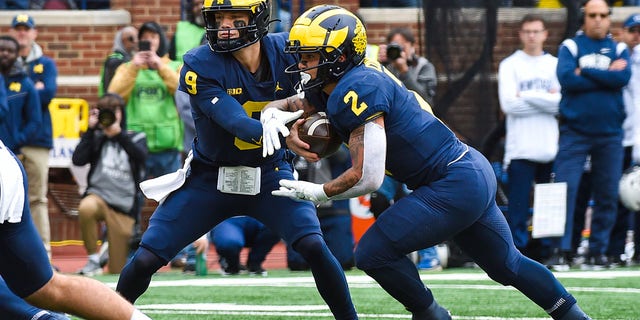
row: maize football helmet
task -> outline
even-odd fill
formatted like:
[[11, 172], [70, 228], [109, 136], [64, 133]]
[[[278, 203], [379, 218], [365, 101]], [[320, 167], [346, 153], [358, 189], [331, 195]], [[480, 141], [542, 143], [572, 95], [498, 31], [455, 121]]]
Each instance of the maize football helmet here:
[[[270, 12], [270, 0], [205, 0], [202, 9], [202, 13], [204, 20], [207, 40], [212, 51], [217, 52], [232, 52], [248, 46], [260, 40], [268, 31]], [[224, 11], [228, 11], [245, 12], [249, 14], [249, 21], [247, 25], [236, 24], [234, 28], [220, 28], [220, 22], [216, 20], [216, 15]], [[241, 36], [232, 39], [219, 37], [220, 32], [230, 32], [236, 29]]]
[[[308, 10], [295, 21], [290, 31], [289, 41], [285, 49], [286, 53], [295, 54], [298, 60], [303, 53], [320, 53], [320, 60], [317, 66], [300, 69], [298, 64], [289, 66], [285, 71], [289, 73], [300, 72], [317, 68], [317, 77], [302, 84], [302, 89], [309, 89], [315, 87], [321, 87], [329, 83], [339, 80], [347, 71], [361, 63], [365, 56], [367, 41], [366, 33], [363, 23], [353, 14], [341, 7], [333, 5], [319, 5]], [[343, 54], [345, 59], [340, 59]]]
[[622, 204], [628, 209], [632, 211], [640, 211], [640, 166], [635, 166], [625, 171], [625, 172], [622, 176], [619, 183], [619, 197]]

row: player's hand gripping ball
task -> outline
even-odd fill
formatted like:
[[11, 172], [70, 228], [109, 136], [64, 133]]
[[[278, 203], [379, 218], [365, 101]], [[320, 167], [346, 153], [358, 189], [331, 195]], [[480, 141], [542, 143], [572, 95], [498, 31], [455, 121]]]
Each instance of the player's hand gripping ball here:
[[330, 123], [324, 112], [318, 112], [310, 115], [306, 118], [304, 123], [298, 127], [298, 135], [300, 139], [310, 145], [310, 151], [317, 154], [319, 157], [324, 158], [329, 156], [337, 151], [342, 142], [335, 129]]

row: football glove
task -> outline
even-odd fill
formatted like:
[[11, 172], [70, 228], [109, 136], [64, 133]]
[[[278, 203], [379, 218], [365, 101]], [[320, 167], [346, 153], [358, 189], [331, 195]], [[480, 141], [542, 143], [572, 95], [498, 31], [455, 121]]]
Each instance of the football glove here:
[[279, 183], [281, 187], [277, 190], [272, 191], [272, 195], [277, 196], [289, 197], [295, 200], [309, 200], [313, 202], [317, 205], [328, 200], [328, 197], [323, 188], [323, 184], [317, 184], [305, 181], [287, 180], [280, 180]]
[[263, 139], [262, 143], [263, 149], [263, 157], [270, 155], [281, 148], [279, 133], [281, 133], [283, 137], [287, 137], [290, 133], [289, 129], [286, 126], [287, 123], [299, 118], [302, 114], [304, 110], [299, 110], [295, 112], [289, 112], [280, 110], [276, 108], [268, 108], [261, 113], [260, 121], [261, 121], [263, 129]]

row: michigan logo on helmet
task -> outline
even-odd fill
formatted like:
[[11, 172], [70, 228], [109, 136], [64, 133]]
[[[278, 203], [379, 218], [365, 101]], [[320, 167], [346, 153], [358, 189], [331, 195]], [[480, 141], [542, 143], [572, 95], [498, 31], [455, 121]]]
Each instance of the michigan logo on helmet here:
[[[270, 0], [205, 0], [202, 8], [202, 12], [205, 23], [206, 36], [211, 50], [215, 52], [232, 52], [248, 46], [260, 40], [268, 31], [270, 12]], [[217, 21], [222, 17], [222, 13], [228, 11], [243, 12], [248, 14], [249, 20], [246, 24], [242, 21], [234, 22], [233, 28], [221, 27], [221, 21]], [[236, 31], [239, 36], [235, 36]]]
[[621, 203], [628, 209], [632, 211], [640, 211], [640, 166], [635, 166], [625, 171], [620, 180], [619, 185], [619, 195]]
[[317, 66], [302, 69], [298, 69], [298, 64], [290, 66], [284, 71], [289, 73], [300, 72], [317, 68], [317, 77], [303, 85], [303, 89], [307, 89], [324, 85], [338, 80], [351, 68], [361, 63], [365, 56], [367, 41], [366, 31], [361, 21], [353, 14], [341, 7], [332, 5], [319, 5], [308, 10], [295, 21], [290, 31], [289, 42], [285, 49], [286, 53], [295, 54], [298, 60], [302, 53], [319, 53], [320, 60]]

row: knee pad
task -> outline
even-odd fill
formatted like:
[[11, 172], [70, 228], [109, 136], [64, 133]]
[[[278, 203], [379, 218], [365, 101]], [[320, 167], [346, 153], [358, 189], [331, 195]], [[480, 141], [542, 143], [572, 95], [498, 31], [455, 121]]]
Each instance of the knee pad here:
[[[382, 232], [378, 226], [374, 224], [367, 231], [360, 240], [354, 253], [355, 263], [356, 267], [361, 270], [366, 270], [376, 268], [393, 260], [395, 260], [395, 257], [400, 255], [391, 247], [387, 237]], [[383, 258], [388, 256], [388, 259]]]
[[153, 274], [159, 269], [167, 263], [167, 261], [165, 261], [154, 253], [143, 247], [139, 247], [132, 259], [130, 263], [136, 274]]
[[328, 250], [326, 244], [321, 236], [317, 234], [310, 234], [300, 239], [292, 246], [298, 253], [304, 257], [306, 261], [312, 261], [315, 257], [319, 257], [323, 255], [323, 251], [326, 249]]
[[[517, 269], [518, 271], [521, 260], [519, 257], [510, 263], [508, 262], [496, 262], [496, 265], [492, 265], [488, 266], [485, 270], [488, 276], [493, 280], [505, 286], [509, 285], [513, 285], [517, 277]], [[504, 264], [503, 266], [498, 266], [497, 263]]]

